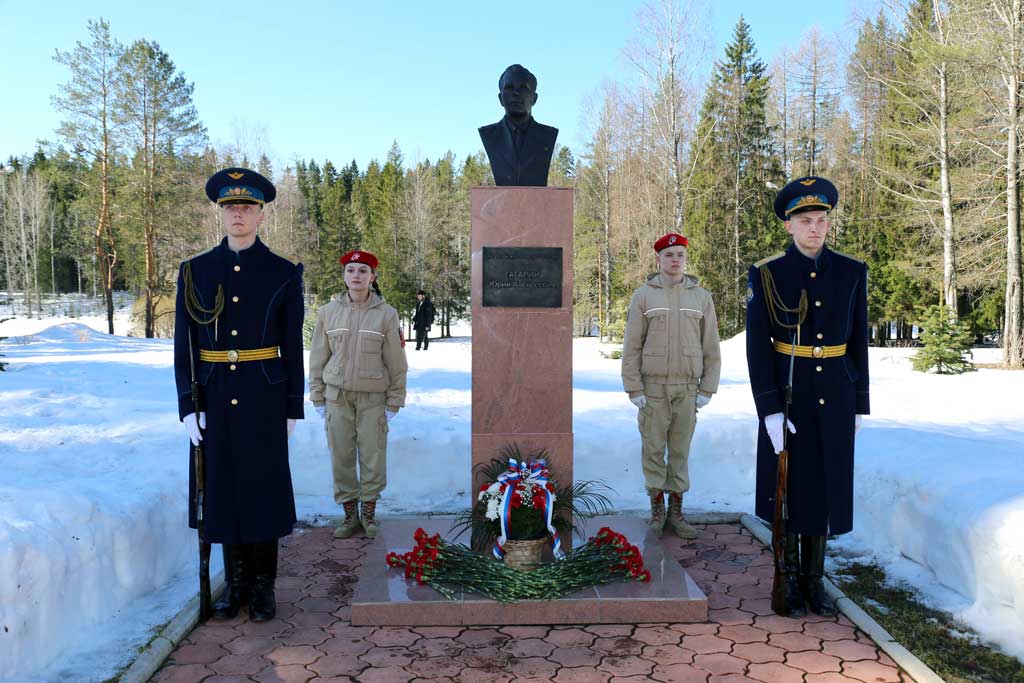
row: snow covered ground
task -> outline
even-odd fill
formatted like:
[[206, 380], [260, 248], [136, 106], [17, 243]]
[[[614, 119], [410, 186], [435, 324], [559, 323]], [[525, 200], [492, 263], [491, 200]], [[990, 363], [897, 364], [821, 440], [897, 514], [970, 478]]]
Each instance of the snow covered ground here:
[[[186, 525], [186, 441], [176, 416], [170, 341], [107, 337], [104, 318], [90, 316], [69, 324], [66, 318], [31, 320], [20, 318], [0, 323], [0, 351], [11, 364], [0, 378], [0, 625], [0, 682], [104, 680], [149, 639], [151, 630], [174, 615], [195, 588], [196, 542]], [[1024, 650], [1024, 373], [986, 370], [953, 378], [911, 372], [907, 350], [871, 349], [873, 413], [858, 438], [856, 531], [835, 544], [847, 556], [878, 559], [894, 577], [910, 580], [937, 606], [947, 609], [1018, 657]], [[451, 511], [466, 505], [470, 454], [470, 340], [467, 336], [433, 343], [427, 353], [407, 347], [410, 365], [408, 405], [392, 423], [389, 444], [389, 483], [380, 508], [382, 515], [419, 511]], [[616, 488], [612, 501], [621, 510], [642, 510], [645, 505], [635, 410], [621, 390], [618, 361], [603, 358], [594, 338], [574, 341], [575, 470], [577, 478], [605, 480]], [[753, 508], [755, 422], [741, 336], [723, 343], [723, 387], [699, 418], [691, 458], [692, 492], [686, 496], [686, 508], [746, 512]], [[292, 470], [300, 515], [310, 520], [338, 514], [330, 494], [330, 465], [322, 425], [310, 407], [292, 438]], [[982, 349], [975, 355], [978, 362], [997, 362], [999, 349]]]

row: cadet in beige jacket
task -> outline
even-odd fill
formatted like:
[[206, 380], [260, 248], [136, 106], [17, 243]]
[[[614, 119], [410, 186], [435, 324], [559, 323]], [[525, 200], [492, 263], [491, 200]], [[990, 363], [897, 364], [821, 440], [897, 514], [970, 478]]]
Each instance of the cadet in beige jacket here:
[[[660, 535], [667, 523], [679, 537], [690, 539], [697, 537], [695, 529], [686, 523], [682, 515], [682, 494], [689, 490], [688, 455], [698, 410], [709, 402], [719, 385], [721, 362], [717, 317], [710, 293], [697, 285], [697, 278], [686, 274], [688, 238], [671, 232], [654, 243], [659, 271], [634, 293], [628, 310], [621, 369], [624, 388], [639, 411], [638, 420], [642, 443], [642, 466], [651, 503], [650, 527]], [[670, 495], [667, 517], [664, 496], [666, 492]]]
[[375, 513], [376, 502], [386, 485], [386, 452], [388, 424], [405, 403], [407, 364], [397, 311], [385, 302], [376, 283], [377, 258], [369, 252], [354, 249], [341, 257], [347, 291], [319, 309], [310, 352], [310, 397], [320, 415], [325, 418], [328, 441], [331, 452], [335, 501], [344, 507], [345, 519], [333, 534], [337, 538], [348, 538], [355, 534], [361, 525], [369, 538], [375, 537], [378, 529]]

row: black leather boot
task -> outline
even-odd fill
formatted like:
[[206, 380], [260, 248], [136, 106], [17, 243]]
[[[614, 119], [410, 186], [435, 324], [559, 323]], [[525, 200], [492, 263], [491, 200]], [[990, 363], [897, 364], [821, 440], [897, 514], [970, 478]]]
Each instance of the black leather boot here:
[[244, 546], [233, 544], [222, 544], [224, 562], [225, 582], [225, 590], [220, 600], [214, 604], [213, 618], [218, 619], [231, 619], [236, 617], [241, 607], [249, 602], [250, 596], [249, 584], [251, 567], [247, 561], [243, 550]]
[[803, 595], [800, 588], [800, 569], [798, 535], [794, 533], [787, 533], [783, 542], [783, 552], [785, 572], [784, 579], [785, 598], [784, 602], [785, 608], [782, 615], [795, 617], [806, 616], [806, 611]]
[[276, 613], [276, 602], [274, 589], [277, 572], [278, 548], [278, 539], [254, 544], [252, 548], [254, 577], [251, 603], [249, 612], [251, 620], [255, 622], [263, 622], [273, 619]]
[[801, 581], [804, 595], [811, 611], [817, 615], [830, 616], [835, 615], [835, 609], [832, 601], [828, 596], [823, 585], [825, 550], [826, 537], [801, 535]]

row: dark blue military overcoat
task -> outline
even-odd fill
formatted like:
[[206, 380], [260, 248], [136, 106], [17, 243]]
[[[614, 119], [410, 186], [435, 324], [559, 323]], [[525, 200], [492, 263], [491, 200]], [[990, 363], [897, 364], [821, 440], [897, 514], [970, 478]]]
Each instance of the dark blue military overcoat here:
[[[773, 339], [792, 344], [794, 332], [774, 324], [769, 317], [760, 269], [769, 268], [783, 305], [796, 309], [803, 289], [807, 292], [809, 307], [800, 332], [800, 346], [848, 346], [845, 355], [829, 358], [795, 358], [790, 418], [798, 433], [789, 435], [789, 532], [813, 535], [842, 534], [852, 530], [855, 414], [869, 414], [868, 331], [866, 289], [867, 269], [865, 263], [824, 247], [816, 261], [801, 254], [794, 244], [783, 253], [750, 267], [746, 335], [748, 370], [759, 419], [756, 486], [756, 515], [769, 522], [773, 521], [777, 458], [762, 421], [765, 416], [782, 411], [790, 358], [774, 349]], [[778, 321], [796, 323], [796, 314], [779, 313]]]
[[[207, 426], [204, 435], [206, 470], [205, 541], [213, 543], [253, 543], [275, 539], [291, 533], [296, 517], [288, 457], [287, 418], [303, 418], [304, 376], [302, 337], [303, 304], [302, 268], [273, 253], [258, 238], [253, 246], [237, 253], [228, 249], [226, 237], [218, 246], [191, 259], [192, 280], [200, 306], [213, 309], [219, 284], [223, 286], [224, 308], [215, 325], [196, 324], [185, 307], [184, 262], [180, 268], [177, 289], [175, 336], [175, 370], [180, 418], [194, 412], [190, 391], [189, 330], [201, 389], [201, 407], [206, 413]], [[280, 358], [233, 363], [199, 362], [199, 348], [218, 351], [280, 347]], [[190, 445], [189, 524], [196, 529], [194, 453]]]

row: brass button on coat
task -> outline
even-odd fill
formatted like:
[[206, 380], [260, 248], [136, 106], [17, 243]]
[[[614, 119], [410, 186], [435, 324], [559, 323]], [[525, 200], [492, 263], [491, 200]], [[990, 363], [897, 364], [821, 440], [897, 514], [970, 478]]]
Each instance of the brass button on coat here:
[[816, 300], [815, 302], [815, 306], [817, 307], [821, 307], [821, 302], [820, 300]]
[[820, 406], [825, 404], [825, 400], [823, 398], [819, 399], [819, 401]]
[[817, 333], [816, 337], [817, 337], [818, 340], [823, 339], [823, 334], [821, 333]]
[[232, 298], [232, 302], [236, 303], [239, 301], [239, 297], [237, 296], [233, 296]]
[[236, 405], [238, 404], [238, 400], [236, 399], [231, 399], [231, 403], [232, 405]]
[[231, 335], [233, 336], [237, 336], [238, 333], [237, 330], [231, 330]]
[[816, 272], [811, 272], [810, 275], [811, 278], [816, 278], [817, 275]]
[[822, 372], [822, 366], [818, 365], [820, 366], [816, 366], [816, 371], [818, 372]]
[[238, 368], [237, 367], [235, 364], [231, 364], [230, 366], [229, 364], [229, 370], [234, 371]]
[[241, 269], [239, 265], [235, 265], [234, 267], [234, 271], [237, 272], [239, 272]]

